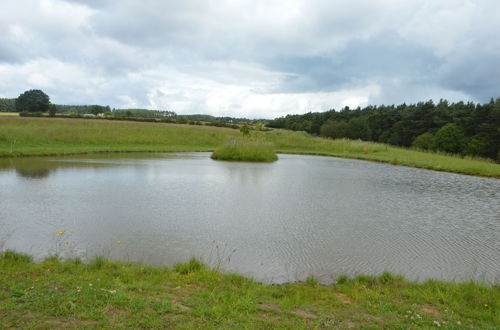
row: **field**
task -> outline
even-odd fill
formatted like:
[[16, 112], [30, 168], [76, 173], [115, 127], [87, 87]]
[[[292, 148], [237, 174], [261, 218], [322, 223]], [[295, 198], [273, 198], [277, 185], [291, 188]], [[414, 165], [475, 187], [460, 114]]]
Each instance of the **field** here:
[[[130, 122], [119, 122], [100, 120], [70, 119], [22, 118], [5, 116], [0, 118], [0, 157], [12, 157], [42, 155], [54, 155], [105, 152], [162, 151], [212, 151], [232, 137], [238, 137], [242, 134], [234, 129], [173, 124]], [[254, 137], [273, 144], [277, 153], [288, 153], [333, 156], [368, 160], [400, 165], [466, 174], [500, 178], [500, 165], [488, 160], [464, 158], [456, 156], [407, 149], [369, 142], [346, 140], [334, 140], [314, 137], [302, 132], [295, 132], [280, 130], [266, 132], [251, 132]]]
[[38, 264], [32, 263], [30, 257], [12, 252], [0, 253], [0, 328], [102, 328], [231, 328], [266, 329], [273, 328], [292, 329], [315, 328], [392, 328], [408, 329], [415, 328], [493, 328], [500, 324], [500, 287], [487, 287], [473, 283], [446, 283], [435, 281], [420, 283], [409, 282], [400, 277], [385, 273], [378, 277], [360, 276], [355, 279], [339, 278], [336, 285], [320, 286], [312, 277], [304, 283], [280, 285], [265, 285], [235, 274], [224, 274], [208, 269], [196, 260], [177, 265], [172, 269], [109, 261], [99, 257], [85, 264], [78, 260], [61, 261], [54, 256]]
[[13, 112], [0, 112], [0, 116], [19, 116], [19, 113]]

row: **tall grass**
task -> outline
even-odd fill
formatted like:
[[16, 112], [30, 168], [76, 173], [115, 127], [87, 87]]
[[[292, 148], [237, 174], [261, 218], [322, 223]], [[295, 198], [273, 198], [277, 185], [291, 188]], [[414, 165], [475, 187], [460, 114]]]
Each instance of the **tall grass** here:
[[[99, 121], [79, 119], [5, 117], [0, 117], [0, 157], [9, 157], [39, 155], [53, 155], [104, 152], [155, 151], [212, 151], [229, 139], [241, 137], [240, 133], [232, 129], [215, 127], [152, 123]], [[500, 164], [489, 161], [408, 149], [370, 142], [347, 140], [335, 140], [315, 137], [303, 132], [296, 132], [280, 130], [275, 130], [268, 132], [253, 132], [254, 139], [273, 144], [277, 153], [309, 154], [361, 159], [435, 170], [500, 178]]]
[[231, 137], [226, 143], [216, 148], [211, 157], [212, 159], [219, 160], [241, 161], [260, 162], [272, 162], [278, 159], [272, 143], [266, 141], [248, 138], [237, 138]]

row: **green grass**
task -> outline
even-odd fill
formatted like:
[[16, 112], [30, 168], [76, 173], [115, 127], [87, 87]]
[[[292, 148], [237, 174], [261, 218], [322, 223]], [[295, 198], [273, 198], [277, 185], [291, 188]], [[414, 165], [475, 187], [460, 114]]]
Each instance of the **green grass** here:
[[324, 286], [311, 279], [304, 283], [277, 285], [265, 285], [235, 274], [224, 274], [211, 270], [195, 260], [176, 265], [173, 269], [110, 261], [103, 258], [95, 258], [86, 264], [77, 259], [62, 261], [53, 256], [38, 264], [32, 263], [29, 256], [7, 252], [0, 256], [0, 328], [170, 328], [189, 329], [194, 328], [285, 329], [322, 328], [411, 329], [440, 327], [453, 329], [468, 328], [496, 328], [500, 322], [500, 287], [488, 287], [475, 283], [449, 283], [434, 281], [419, 283], [409, 282], [401, 277], [385, 273], [379, 276], [360, 276], [354, 279], [341, 277], [336, 285]]
[[217, 160], [244, 161], [257, 162], [272, 162], [278, 160], [276, 153], [272, 144], [270, 142], [248, 138], [231, 138], [222, 145], [217, 147], [210, 158]]
[[13, 112], [0, 112], [0, 116], [19, 116], [19, 113]]
[[[107, 152], [160, 151], [212, 151], [232, 137], [241, 137], [241, 133], [233, 129], [203, 126], [131, 122], [121, 122], [98, 120], [47, 118], [6, 117], [0, 117], [0, 157], [10, 157], [44, 155], [82, 154], [86, 153]], [[500, 178], [500, 164], [489, 161], [414, 150], [361, 141], [325, 139], [311, 136], [305, 133], [280, 130], [274, 130], [269, 132], [252, 132], [254, 138], [271, 143], [278, 153], [308, 154], [360, 159], [435, 170]]]

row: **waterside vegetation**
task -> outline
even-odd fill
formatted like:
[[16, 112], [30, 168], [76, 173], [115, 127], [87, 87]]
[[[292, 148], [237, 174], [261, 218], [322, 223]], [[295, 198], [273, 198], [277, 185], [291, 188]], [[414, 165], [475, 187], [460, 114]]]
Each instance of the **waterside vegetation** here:
[[475, 283], [447, 283], [431, 280], [421, 283], [410, 282], [386, 272], [379, 276], [359, 276], [354, 279], [340, 277], [335, 285], [323, 286], [311, 277], [306, 282], [277, 285], [266, 285], [235, 274], [225, 274], [208, 268], [195, 259], [176, 265], [171, 269], [111, 261], [99, 256], [85, 263], [77, 259], [63, 261], [56, 257], [48, 258], [40, 263], [33, 263], [30, 256], [9, 251], [0, 254], [0, 328], [43, 328], [47, 327], [66, 328], [98, 328], [102, 327], [137, 328], [278, 328], [288, 329], [309, 328], [433, 328], [438, 327], [454, 329], [467, 328], [493, 328], [500, 324], [500, 290], [498, 286], [489, 287]]
[[236, 161], [259, 162], [273, 162], [278, 160], [274, 147], [271, 143], [261, 140], [246, 138], [237, 138], [231, 137], [222, 145], [216, 148], [210, 158], [217, 160]]
[[[232, 137], [237, 138], [242, 135], [238, 130], [208, 126], [137, 122], [76, 119], [11, 117], [0, 117], [0, 157], [40, 156], [108, 152], [132, 152], [136, 151], [155, 152], [198, 151], [212, 151]], [[488, 160], [397, 147], [378, 143], [344, 139], [331, 139], [316, 137], [303, 132], [296, 132], [276, 129], [271, 131], [251, 131], [251, 137], [272, 144], [278, 153], [304, 154], [331, 156], [375, 161], [399, 165], [465, 174], [500, 178], [500, 165]]]

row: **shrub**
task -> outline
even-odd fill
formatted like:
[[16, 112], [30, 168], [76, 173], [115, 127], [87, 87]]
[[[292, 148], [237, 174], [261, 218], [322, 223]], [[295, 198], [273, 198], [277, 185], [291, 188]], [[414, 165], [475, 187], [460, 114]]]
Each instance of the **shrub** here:
[[483, 139], [478, 137], [474, 137], [476, 138], [473, 138], [469, 141], [464, 149], [464, 153], [468, 155], [477, 156], [484, 156], [488, 151], [488, 142]]
[[328, 120], [321, 126], [320, 131], [320, 135], [326, 137], [337, 139], [346, 137], [348, 132], [348, 125], [346, 122], [340, 121]]
[[433, 134], [428, 132], [427, 132], [418, 136], [414, 139], [412, 143], [412, 147], [425, 150], [431, 150], [435, 148], [435, 139]]
[[454, 153], [459, 153], [462, 151], [465, 137], [463, 129], [456, 124], [452, 123], [448, 123], [437, 131], [435, 137], [435, 145], [437, 149], [447, 152]]

